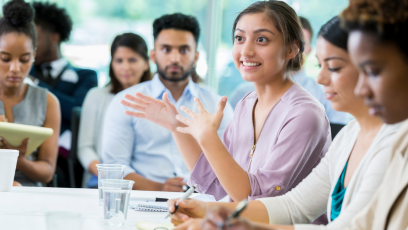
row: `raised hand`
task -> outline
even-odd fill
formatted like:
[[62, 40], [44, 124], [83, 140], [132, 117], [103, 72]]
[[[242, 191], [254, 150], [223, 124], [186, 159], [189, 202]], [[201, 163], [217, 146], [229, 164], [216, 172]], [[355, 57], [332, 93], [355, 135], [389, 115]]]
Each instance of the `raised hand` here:
[[[171, 131], [175, 130], [179, 126], [181, 125], [179, 121], [175, 118], [177, 114], [179, 114], [176, 108], [170, 101], [168, 98], [167, 92], [163, 94], [162, 101], [143, 94], [138, 92], [135, 96], [127, 94], [125, 96], [129, 101], [121, 100], [121, 104], [140, 112], [136, 112], [126, 111], [125, 114], [138, 118], [146, 119], [155, 123]], [[128, 102], [130, 101], [131, 101], [135, 103]]]
[[171, 222], [176, 225], [178, 225], [182, 223], [187, 221], [192, 218], [200, 218], [204, 217], [204, 215], [207, 209], [207, 206], [205, 202], [192, 199], [180, 201], [176, 199], [172, 199], [174, 200], [170, 200], [166, 203], [168, 203], [169, 211], [173, 213], [175, 206], [176, 201], [178, 205], [178, 208], [176, 212], [177, 213], [172, 214], [171, 217]]
[[188, 127], [177, 127], [177, 131], [184, 133], [187, 133], [191, 135], [200, 143], [202, 139], [209, 135], [216, 133], [221, 123], [223, 116], [223, 111], [226, 105], [227, 99], [226, 97], [222, 97], [218, 105], [218, 108], [215, 114], [211, 114], [206, 110], [201, 102], [198, 98], [194, 98], [197, 107], [199, 112], [195, 113], [191, 110], [183, 106], [182, 105], [181, 110], [187, 114], [191, 119], [183, 117], [179, 114], [175, 118], [187, 126]]

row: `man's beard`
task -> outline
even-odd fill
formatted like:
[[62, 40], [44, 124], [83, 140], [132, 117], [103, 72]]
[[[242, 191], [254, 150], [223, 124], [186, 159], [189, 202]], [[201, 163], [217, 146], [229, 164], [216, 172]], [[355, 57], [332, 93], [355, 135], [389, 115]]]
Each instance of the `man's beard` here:
[[[157, 72], [161, 78], [162, 78], [167, 81], [176, 82], [178, 82], [186, 80], [195, 70], [194, 63], [192, 63], [190, 67], [187, 71], [183, 71], [183, 69], [181, 66], [177, 65], [173, 65], [171, 66], [176, 66], [180, 68], [182, 76], [179, 78], [175, 78], [166, 75], [166, 71], [162, 69], [156, 59], [157, 67]], [[166, 69], [168, 68], [167, 66]]]

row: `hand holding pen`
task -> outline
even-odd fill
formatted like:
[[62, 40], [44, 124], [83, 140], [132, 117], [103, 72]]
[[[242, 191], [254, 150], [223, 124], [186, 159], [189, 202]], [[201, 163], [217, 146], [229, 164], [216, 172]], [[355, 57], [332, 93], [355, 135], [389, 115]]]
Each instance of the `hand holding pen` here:
[[[180, 201], [186, 200], [190, 198], [189, 197], [193, 194], [195, 189], [197, 185], [193, 185], [195, 186], [189, 187], [191, 188], [187, 190], [179, 200]], [[166, 215], [165, 219], [176, 212], [179, 207], [178, 203], [176, 202], [174, 205], [174, 209], [173, 207], [169, 207], [169, 211], [168, 215]]]
[[208, 211], [206, 215], [201, 224], [202, 229], [209, 230], [213, 230], [232, 229], [236, 230], [247, 229], [247, 230], [251, 229], [251, 223], [245, 219], [241, 218], [238, 218], [240, 214], [244, 211], [248, 203], [246, 199], [239, 203], [233, 212], [226, 208], [219, 206], [215, 207]]

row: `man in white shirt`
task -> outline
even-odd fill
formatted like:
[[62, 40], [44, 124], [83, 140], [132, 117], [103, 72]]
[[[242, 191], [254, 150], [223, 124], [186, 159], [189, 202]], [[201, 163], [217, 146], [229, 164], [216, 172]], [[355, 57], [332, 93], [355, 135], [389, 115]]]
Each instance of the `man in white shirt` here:
[[[155, 20], [153, 24], [154, 48], [150, 53], [151, 59], [157, 66], [157, 73], [152, 80], [135, 85], [119, 93], [113, 98], [106, 115], [104, 127], [102, 162], [126, 165], [124, 178], [135, 181], [133, 189], [141, 190], [174, 191], [178, 192], [183, 191], [183, 187], [190, 174], [177, 148], [171, 132], [145, 119], [140, 119], [128, 116], [124, 113], [128, 108], [120, 104], [126, 94], [134, 95], [138, 92], [161, 100], [163, 93], [167, 92], [170, 100], [178, 108], [185, 106], [197, 112], [193, 97], [198, 97], [209, 112], [214, 113], [221, 97], [193, 82], [195, 73], [195, 68], [199, 55], [197, 47], [200, 29], [196, 18], [177, 13], [170, 15], [165, 15]], [[228, 104], [224, 111], [224, 117], [218, 133], [221, 136], [232, 118], [233, 114], [232, 107]]]

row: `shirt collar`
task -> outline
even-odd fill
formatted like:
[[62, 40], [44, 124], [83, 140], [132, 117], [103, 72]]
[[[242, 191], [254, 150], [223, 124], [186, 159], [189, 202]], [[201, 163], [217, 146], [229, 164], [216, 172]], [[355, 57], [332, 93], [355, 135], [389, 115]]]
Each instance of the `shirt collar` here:
[[[171, 94], [169, 90], [164, 86], [159, 77], [158, 73], [156, 73], [151, 81], [151, 90], [152, 94], [151, 96], [158, 99], [161, 99], [162, 94], [166, 91], [167, 92], [170, 94]], [[182, 94], [181, 98], [185, 96], [185, 95], [189, 93], [190, 94], [194, 97], [198, 97], [198, 92], [197, 87], [198, 87], [196, 83], [195, 83], [190, 79]]]
[[46, 65], [48, 64], [50, 65], [52, 69], [51, 70], [51, 76], [54, 77], [58, 76], [64, 68], [68, 63], [68, 60], [66, 58], [62, 57], [58, 59], [51, 62], [42, 64], [42, 66], [41, 66], [44, 72], [44, 70]]

